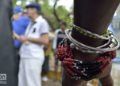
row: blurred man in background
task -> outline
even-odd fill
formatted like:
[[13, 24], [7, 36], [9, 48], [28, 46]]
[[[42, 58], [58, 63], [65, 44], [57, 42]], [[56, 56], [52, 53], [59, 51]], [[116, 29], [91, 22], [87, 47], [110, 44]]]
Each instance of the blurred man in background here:
[[26, 6], [28, 15], [30, 17], [31, 21], [29, 24], [25, 33], [26, 34], [19, 37], [17, 38], [23, 43], [20, 49], [20, 59], [21, 57], [20, 61], [19, 76], [19, 86], [41, 86], [41, 73], [42, 67], [44, 60], [44, 44], [46, 47], [49, 43], [49, 39], [48, 37], [49, 27], [47, 21], [40, 15], [41, 9], [40, 5], [36, 3], [31, 3]]
[[[67, 26], [66, 22], [62, 21], [60, 23], [60, 29], [57, 29], [55, 32], [55, 37], [53, 41], [53, 48], [55, 54], [56, 52], [56, 50], [60, 42], [65, 38], [66, 38], [65, 31], [65, 30]], [[59, 64], [58, 58], [57, 60], [55, 56], [55, 72], [57, 77], [58, 68]]]

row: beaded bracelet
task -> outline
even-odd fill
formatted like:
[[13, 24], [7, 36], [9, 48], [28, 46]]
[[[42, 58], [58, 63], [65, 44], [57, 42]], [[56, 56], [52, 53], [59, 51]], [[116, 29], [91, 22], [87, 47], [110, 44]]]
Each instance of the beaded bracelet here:
[[109, 35], [113, 34], [109, 31], [106, 32], [106, 34], [100, 35], [97, 34], [90, 31], [84, 29], [80, 27], [75, 25], [74, 23], [71, 27], [73, 27], [73, 29], [77, 29], [75, 30], [80, 31], [78, 32], [86, 36], [97, 39], [101, 39], [108, 40], [109, 39]]
[[104, 71], [104, 68], [106, 68], [106, 66], [110, 64], [112, 59], [116, 57], [116, 51], [112, 51], [100, 54], [98, 56], [94, 61], [86, 61], [76, 59], [80, 57], [77, 57], [73, 51], [74, 49], [71, 48], [69, 44], [71, 42], [67, 39], [65, 39], [58, 45], [57, 54], [56, 52], [57, 58], [58, 59], [62, 62], [62, 66], [64, 67], [64, 70], [68, 76], [72, 79], [77, 80], [81, 79], [85, 80], [89, 80], [93, 78], [98, 74]]

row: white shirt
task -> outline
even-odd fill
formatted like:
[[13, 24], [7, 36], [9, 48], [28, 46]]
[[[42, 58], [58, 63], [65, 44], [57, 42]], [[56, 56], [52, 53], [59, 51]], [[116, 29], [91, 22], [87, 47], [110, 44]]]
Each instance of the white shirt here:
[[57, 36], [59, 31], [61, 31], [61, 29], [57, 29], [55, 32], [55, 36], [53, 42], [52, 48], [55, 50], [57, 47]]
[[[35, 21], [34, 25], [31, 21], [27, 28], [26, 33], [25, 31], [25, 36], [29, 38], [29, 37], [32, 38], [39, 38], [42, 34], [50, 32], [49, 31], [49, 27], [47, 21], [41, 16], [39, 16]], [[43, 48], [44, 46], [39, 44], [31, 43], [27, 44], [22, 44], [21, 48], [20, 49], [20, 57], [23, 58], [37, 58], [44, 57], [44, 52]]]
[[[56, 49], [58, 44], [56, 43], [58, 43], [58, 39], [61, 38], [63, 39], [66, 38], [66, 35], [62, 33], [66, 33], [64, 32], [60, 29], [57, 29], [55, 32], [55, 36], [53, 42], [52, 48], [55, 50]], [[60, 32], [60, 33], [59, 34], [59, 32]]]

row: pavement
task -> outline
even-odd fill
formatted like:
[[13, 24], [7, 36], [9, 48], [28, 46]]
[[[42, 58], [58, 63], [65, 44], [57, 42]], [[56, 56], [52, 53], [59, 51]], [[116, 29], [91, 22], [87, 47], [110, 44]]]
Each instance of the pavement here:
[[60, 81], [50, 79], [46, 82], [42, 82], [43, 85], [41, 86], [62, 86]]

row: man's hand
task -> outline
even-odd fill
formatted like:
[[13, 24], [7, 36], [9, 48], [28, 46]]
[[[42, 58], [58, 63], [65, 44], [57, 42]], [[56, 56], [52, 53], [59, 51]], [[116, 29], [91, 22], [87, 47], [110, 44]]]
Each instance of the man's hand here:
[[22, 35], [21, 37], [20, 35], [18, 40], [22, 42], [23, 43], [28, 43], [28, 38], [27, 37]]
[[13, 38], [15, 39], [19, 39], [19, 35], [13, 31]]

